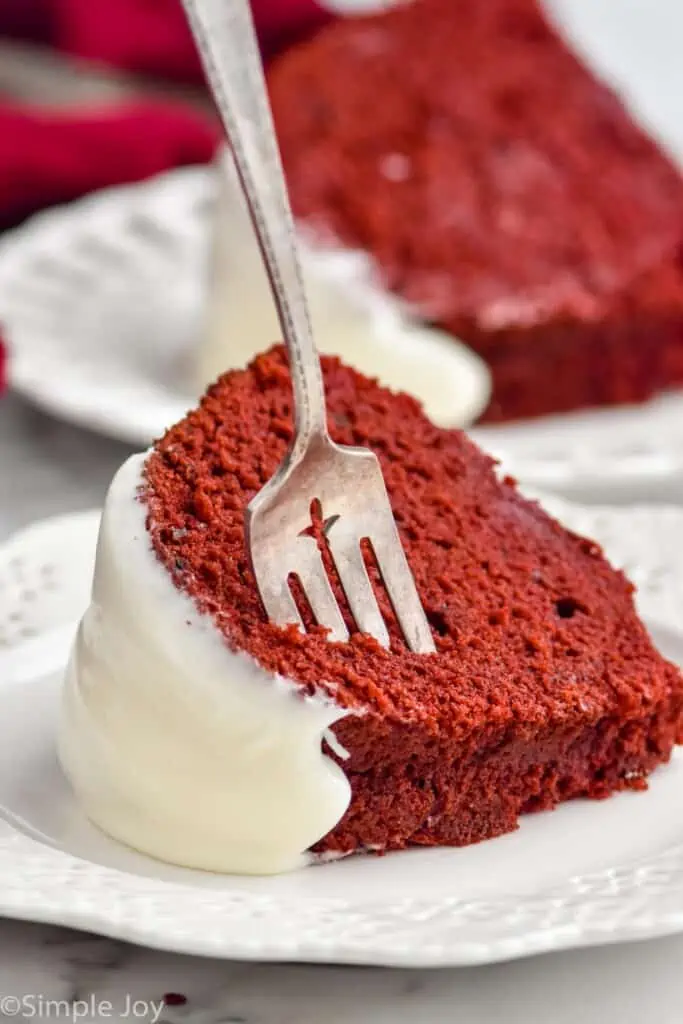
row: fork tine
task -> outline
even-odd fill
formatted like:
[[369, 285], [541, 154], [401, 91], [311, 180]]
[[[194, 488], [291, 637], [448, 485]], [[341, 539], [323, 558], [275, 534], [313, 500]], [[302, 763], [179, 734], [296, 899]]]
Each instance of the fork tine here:
[[416, 585], [399, 536], [397, 528], [392, 516], [381, 530], [377, 530], [369, 539], [372, 545], [382, 578], [408, 647], [414, 653], [432, 653], [436, 650], [430, 627], [423, 608]]
[[295, 624], [303, 631], [304, 627], [302, 619], [291, 591], [286, 577], [279, 577], [275, 574], [264, 572], [256, 574], [259, 591], [268, 619], [272, 622], [280, 626]]
[[[328, 628], [330, 640], [342, 642], [348, 640], [349, 634], [331, 585], [316, 542], [314, 538], [299, 537], [300, 551], [297, 566], [299, 579], [316, 621], [320, 625]], [[305, 550], [305, 555], [301, 555], [301, 550]]]
[[341, 521], [327, 531], [327, 539], [343, 589], [357, 627], [361, 632], [372, 635], [382, 646], [388, 648], [390, 644], [390, 638], [368, 575], [358, 538], [343, 529]]

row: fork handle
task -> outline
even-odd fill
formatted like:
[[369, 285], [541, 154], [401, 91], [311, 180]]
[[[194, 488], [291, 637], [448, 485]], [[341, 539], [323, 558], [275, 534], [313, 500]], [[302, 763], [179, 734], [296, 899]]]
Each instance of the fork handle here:
[[327, 435], [324, 391], [319, 356], [314, 343], [296, 244], [294, 225], [268, 99], [262, 66], [248, 0], [183, 0], [183, 4], [230, 143], [266, 267], [289, 355], [294, 394], [296, 431], [294, 451], [303, 452], [315, 435]]

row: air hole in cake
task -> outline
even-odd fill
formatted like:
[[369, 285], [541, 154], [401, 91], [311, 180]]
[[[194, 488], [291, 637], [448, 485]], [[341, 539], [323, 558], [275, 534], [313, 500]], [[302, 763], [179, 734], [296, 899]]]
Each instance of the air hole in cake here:
[[558, 781], [556, 789], [559, 798], [564, 799], [573, 795], [576, 785], [576, 781], [571, 777], [561, 777]]
[[575, 599], [571, 597], [565, 597], [557, 600], [555, 605], [557, 614], [564, 619], [572, 619], [577, 612], [585, 612], [585, 607]]
[[431, 611], [427, 611], [427, 618], [432, 629], [436, 631], [441, 636], [447, 636], [449, 631], [446, 618], [445, 611], [441, 610], [433, 610]]

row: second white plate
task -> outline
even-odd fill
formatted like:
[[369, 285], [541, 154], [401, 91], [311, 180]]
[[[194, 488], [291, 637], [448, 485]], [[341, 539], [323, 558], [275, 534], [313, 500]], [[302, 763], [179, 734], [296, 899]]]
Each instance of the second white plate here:
[[[209, 221], [214, 200], [214, 177], [207, 168], [170, 173], [146, 184], [103, 192], [67, 208], [41, 215], [0, 244], [0, 317], [13, 349], [10, 370], [12, 386], [51, 413], [141, 447], [146, 446], [195, 404], [189, 385], [197, 340], [202, 330], [203, 283], [207, 270]], [[563, 494], [575, 500], [613, 503], [638, 500], [683, 502], [683, 395], [668, 395], [640, 407], [589, 412], [497, 427], [478, 428], [474, 433], [480, 443], [502, 459], [508, 471], [527, 484]], [[477, 366], [466, 347], [460, 346], [463, 401], [473, 415], [487, 399]]]
[[[224, 223], [215, 225], [228, 237], [232, 277], [224, 276], [232, 291], [218, 295], [223, 313], [229, 308], [234, 331], [223, 339], [210, 330], [208, 293], [210, 229], [216, 218], [218, 172], [211, 167], [174, 171], [144, 183], [100, 192], [63, 208], [39, 215], [0, 242], [0, 321], [10, 348], [9, 373], [11, 386], [51, 413], [136, 445], [147, 446], [193, 406], [208, 380], [198, 380], [210, 365], [210, 379], [231, 366], [244, 365], [278, 335], [264, 334], [260, 306], [270, 301], [247, 218], [233, 184]], [[477, 418], [488, 402], [490, 383], [487, 367], [470, 349], [438, 331], [408, 321], [392, 298], [358, 279], [357, 256], [305, 247], [307, 267], [315, 268], [316, 295], [326, 294], [327, 350], [344, 355], [344, 324], [356, 365], [423, 396], [447, 425], [467, 425]], [[225, 345], [224, 361], [216, 350]]]

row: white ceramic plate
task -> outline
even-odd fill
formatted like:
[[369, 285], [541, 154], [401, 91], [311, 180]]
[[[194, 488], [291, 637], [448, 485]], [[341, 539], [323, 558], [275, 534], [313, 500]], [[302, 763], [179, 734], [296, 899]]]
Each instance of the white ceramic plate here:
[[[10, 347], [9, 375], [12, 387], [51, 413], [134, 444], [146, 446], [188, 411], [208, 381], [197, 382], [204, 366], [212, 366], [211, 380], [219, 373], [217, 347], [225, 340], [225, 358], [219, 369], [244, 364], [275, 339], [275, 333], [256, 345], [258, 314], [263, 301], [269, 303], [266, 278], [258, 265], [256, 278], [240, 264], [253, 264], [255, 247], [244, 213], [235, 208], [224, 229], [232, 232], [233, 293], [219, 293], [222, 308], [231, 307], [233, 323], [240, 324], [239, 309], [245, 317], [239, 337], [224, 339], [208, 336], [208, 293], [210, 228], [216, 204], [217, 173], [206, 167], [173, 172], [142, 184], [103, 191], [64, 208], [39, 215], [0, 242], [0, 322]], [[335, 318], [371, 341], [355, 364], [384, 365], [383, 354], [395, 361], [386, 377], [415, 382], [417, 394], [436, 380], [436, 408], [448, 409], [448, 425], [468, 425], [485, 409], [491, 388], [488, 370], [473, 352], [439, 332], [407, 321], [392, 298], [357, 279], [359, 255], [305, 248], [309, 264], [314, 264], [318, 298], [325, 284], [338, 298], [326, 312], [340, 335]]]
[[557, 492], [572, 500], [603, 503], [661, 502], [683, 504], [683, 394], [670, 393], [660, 396], [641, 406], [593, 410], [494, 427], [479, 427], [471, 431], [473, 438], [483, 447], [499, 458], [509, 472], [523, 482], [547, 491]]
[[0, 318], [10, 347], [9, 380], [15, 389], [52, 414], [133, 444], [145, 446], [186, 413], [196, 398], [191, 389], [193, 348], [200, 333], [204, 280], [207, 270], [209, 173], [200, 170], [183, 172], [140, 185], [103, 191], [76, 203], [39, 215], [0, 241]]
[[[278, 960], [414, 966], [459, 965], [497, 961], [550, 950], [663, 935], [683, 929], [683, 755], [655, 774], [647, 794], [625, 793], [603, 802], [576, 801], [553, 812], [526, 817], [516, 833], [466, 849], [421, 850], [379, 857], [357, 857], [274, 878], [217, 876], [173, 868], [138, 855], [100, 834], [83, 818], [59, 769], [55, 754], [55, 725], [62, 669], [75, 621], [87, 603], [99, 514], [95, 512], [47, 521], [24, 532], [0, 548], [0, 914], [62, 924], [148, 945], [187, 953], [252, 960]], [[594, 534], [639, 584], [639, 603], [663, 652], [683, 664], [683, 549], [683, 511], [672, 509], [584, 509], [555, 501], [549, 504], [572, 528]]]

